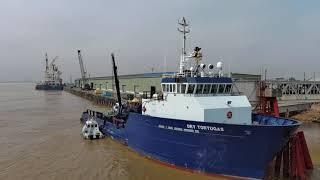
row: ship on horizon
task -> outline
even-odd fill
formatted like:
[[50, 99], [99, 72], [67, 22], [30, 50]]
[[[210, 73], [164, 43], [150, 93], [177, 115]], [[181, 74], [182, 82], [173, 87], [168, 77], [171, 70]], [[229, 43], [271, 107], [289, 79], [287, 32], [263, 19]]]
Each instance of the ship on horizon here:
[[35, 87], [36, 90], [63, 90], [64, 86], [62, 83], [62, 79], [60, 77], [62, 73], [63, 72], [59, 71], [58, 67], [55, 63], [55, 62], [58, 58], [58, 56], [57, 56], [54, 58], [52, 60], [49, 65], [48, 60], [48, 56], [46, 52], [45, 59], [46, 65], [44, 75], [44, 81], [40, 83], [38, 83]]
[[230, 177], [240, 177], [261, 179], [265, 176], [267, 165], [284, 146], [292, 135], [302, 123], [295, 120], [253, 113], [247, 96], [232, 93], [233, 79], [223, 75], [223, 63], [219, 62], [214, 65], [201, 63], [202, 57], [201, 48], [196, 47], [189, 56], [186, 52], [186, 34], [189, 33], [187, 21], [183, 18], [179, 24], [183, 27], [178, 29], [183, 35], [183, 48], [178, 73], [166, 75], [161, 79], [161, 91], [157, 92], [153, 89], [142, 97], [142, 103], [138, 106], [122, 103], [116, 64], [112, 53], [113, 67], [118, 102], [111, 112], [105, 112], [89, 109], [82, 113], [80, 120], [84, 123], [92, 117], [97, 122], [102, 133], [122, 143], [142, 155], [159, 161], [168, 165], [203, 173], [224, 175]]

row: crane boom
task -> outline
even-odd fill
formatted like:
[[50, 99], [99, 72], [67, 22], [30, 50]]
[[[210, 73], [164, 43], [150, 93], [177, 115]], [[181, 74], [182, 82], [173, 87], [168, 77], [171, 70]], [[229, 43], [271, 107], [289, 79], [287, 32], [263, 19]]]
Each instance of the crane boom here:
[[86, 78], [86, 73], [84, 67], [83, 60], [82, 59], [81, 50], [78, 50], [78, 57], [80, 66], [81, 76], [84, 81]]
[[57, 56], [51, 61], [50, 66], [51, 67], [52, 67], [57, 59], [58, 59], [58, 56]]
[[87, 85], [86, 73], [85, 68], [83, 62], [82, 56], [81, 54], [81, 50], [78, 50], [78, 56], [80, 67], [82, 82], [83, 84], [81, 88], [84, 90], [91, 90], [92, 88], [88, 83]]
[[123, 106], [121, 100], [120, 90], [119, 81], [117, 73], [117, 67], [115, 63], [115, 58], [113, 53], [111, 54], [112, 60], [113, 70], [115, 81], [117, 96], [118, 102], [119, 104], [118, 115], [121, 115], [122, 114], [122, 110]]

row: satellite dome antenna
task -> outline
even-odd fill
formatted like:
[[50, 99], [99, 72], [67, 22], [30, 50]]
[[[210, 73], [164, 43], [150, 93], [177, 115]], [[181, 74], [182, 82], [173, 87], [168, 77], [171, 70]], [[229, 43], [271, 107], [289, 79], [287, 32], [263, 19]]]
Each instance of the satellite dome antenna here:
[[187, 28], [189, 25], [186, 21], [185, 17], [183, 17], [181, 21], [177, 21], [179, 22], [177, 23], [183, 27], [178, 27], [178, 31], [182, 33], [183, 35], [183, 46], [181, 59], [180, 64], [180, 73], [183, 73], [185, 64], [184, 66], [186, 51], [186, 34], [190, 32], [191, 31]]
[[222, 70], [223, 66], [222, 57], [219, 57], [219, 61], [217, 63], [216, 67], [218, 68], [219, 72], [219, 77], [223, 76], [223, 71]]

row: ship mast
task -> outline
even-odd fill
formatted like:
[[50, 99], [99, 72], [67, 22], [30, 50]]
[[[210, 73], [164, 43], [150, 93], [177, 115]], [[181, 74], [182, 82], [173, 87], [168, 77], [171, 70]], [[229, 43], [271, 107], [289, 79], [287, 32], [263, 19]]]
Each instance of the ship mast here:
[[45, 82], [50, 81], [49, 64], [48, 66], [48, 56], [46, 52], [45, 57], [46, 68], [45, 71]]
[[46, 66], [46, 70], [48, 70], [48, 57], [46, 52], [45, 56]]
[[185, 64], [186, 48], [186, 34], [190, 32], [191, 31], [187, 28], [189, 25], [189, 23], [188, 25], [184, 16], [181, 21], [177, 21], [179, 22], [177, 23], [183, 27], [179, 27], [178, 30], [180, 32], [183, 34], [183, 46], [181, 58], [180, 63], [180, 73], [183, 73]]
[[123, 106], [121, 100], [120, 90], [119, 81], [117, 73], [117, 67], [115, 63], [115, 60], [113, 52], [111, 55], [112, 59], [113, 72], [114, 74], [116, 89], [118, 102], [119, 104], [118, 115], [121, 115], [122, 113]]

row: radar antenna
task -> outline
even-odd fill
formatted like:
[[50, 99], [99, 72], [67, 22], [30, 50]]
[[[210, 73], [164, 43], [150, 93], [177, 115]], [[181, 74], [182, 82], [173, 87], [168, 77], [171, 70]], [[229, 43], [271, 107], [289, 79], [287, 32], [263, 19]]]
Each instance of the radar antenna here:
[[187, 28], [189, 25], [186, 21], [185, 17], [183, 17], [181, 21], [177, 21], [179, 22], [177, 23], [183, 27], [179, 27], [178, 30], [180, 32], [183, 34], [183, 45], [182, 54], [180, 62], [180, 74], [183, 74], [185, 65], [186, 48], [186, 34], [190, 32], [191, 31]]
[[177, 30], [183, 34], [183, 49], [182, 51], [183, 55], [186, 55], [186, 34], [190, 32], [191, 31], [187, 28], [189, 25], [186, 21], [185, 17], [183, 17], [181, 21], [178, 21], [178, 24], [182, 26], [181, 28], [177, 28], [179, 29]]

